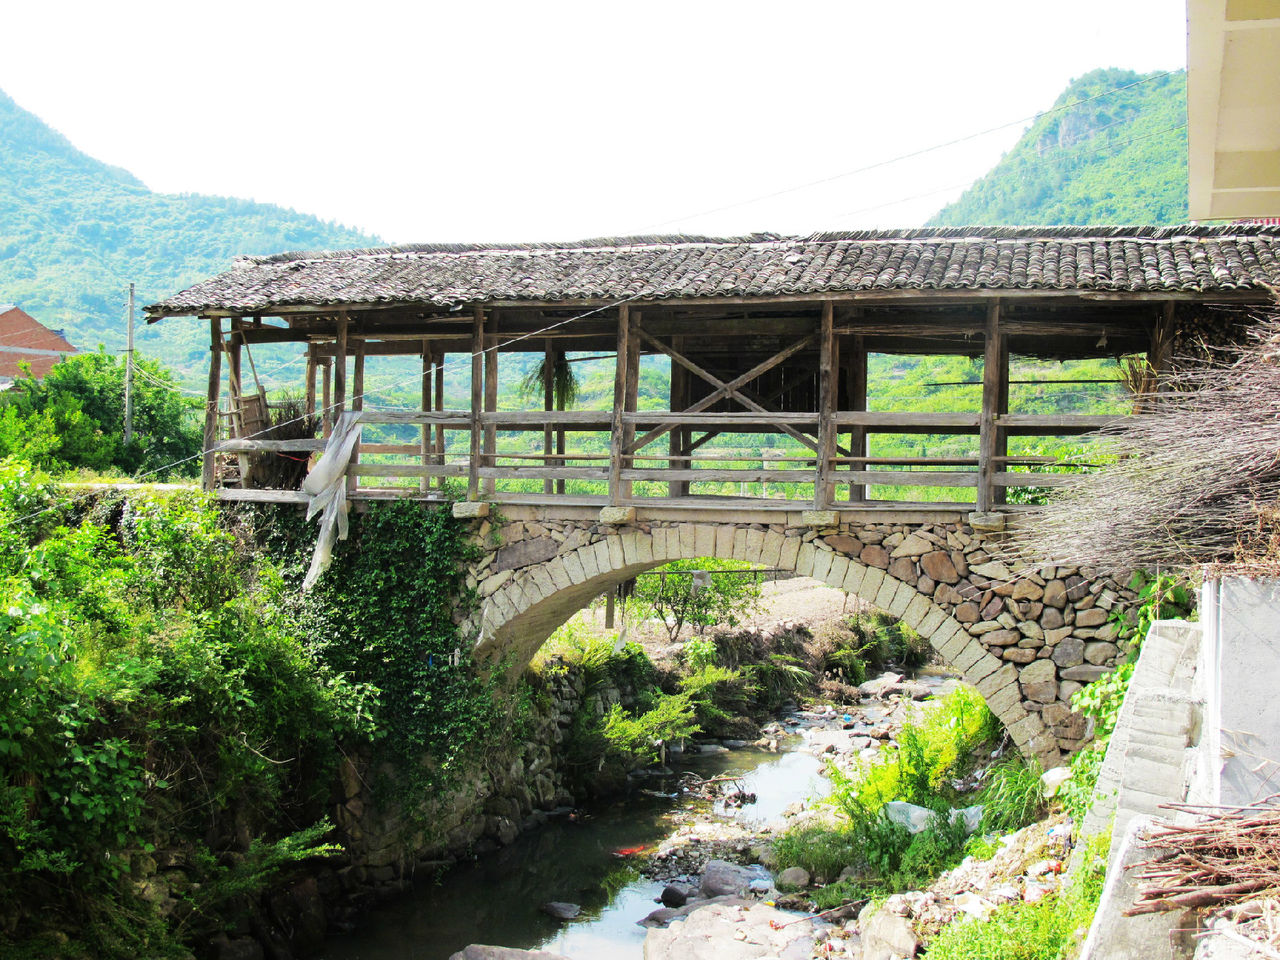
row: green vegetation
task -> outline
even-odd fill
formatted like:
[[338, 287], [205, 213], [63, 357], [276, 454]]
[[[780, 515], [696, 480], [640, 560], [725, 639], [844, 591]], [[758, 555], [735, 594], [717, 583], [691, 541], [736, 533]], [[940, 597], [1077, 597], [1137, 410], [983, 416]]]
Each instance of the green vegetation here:
[[927, 956], [934, 960], [1061, 960], [1076, 953], [1091, 922], [1103, 890], [1108, 837], [1090, 842], [1086, 850], [1083, 866], [1069, 887], [1060, 894], [1050, 895], [1035, 903], [1015, 902], [999, 907], [987, 919], [961, 919], [945, 927], [927, 946]]
[[[837, 825], [806, 825], [788, 831], [775, 842], [774, 853], [780, 868], [799, 865], [818, 877], [833, 881], [848, 867], [855, 876], [824, 888], [816, 897], [820, 907], [922, 887], [959, 862], [971, 847], [963, 819], [950, 816], [954, 805], [963, 801], [949, 783], [972, 766], [979, 749], [998, 737], [998, 724], [978, 692], [962, 686], [937, 705], [904, 725], [896, 747], [884, 747], [874, 761], [862, 764], [849, 773], [833, 765], [828, 769], [834, 788], [828, 802], [840, 812]], [[887, 817], [884, 806], [891, 801], [905, 801], [936, 811], [927, 828], [914, 835]], [[1024, 823], [1032, 820], [1034, 811], [1027, 811]]]
[[[343, 755], [361, 754], [421, 773], [402, 790], [444, 789], [482, 761], [481, 736], [503, 736], [520, 713], [500, 706], [474, 675], [451, 618], [455, 598], [466, 599], [455, 573], [466, 543], [449, 511], [386, 503], [357, 518], [321, 587], [302, 598], [298, 593], [307, 540], [301, 518], [279, 511], [222, 512], [205, 496], [187, 491], [111, 493], [73, 510], [47, 475], [14, 460], [0, 462], [0, 640], [5, 668], [0, 675], [0, 906], [19, 923], [0, 934], [0, 953], [32, 944], [48, 928], [74, 932], [73, 942], [50, 945], [48, 954], [66, 957], [187, 956], [184, 943], [203, 942], [253, 904], [253, 896], [279, 872], [302, 859], [328, 854], [326, 812], [336, 765]], [[145, 897], [160, 851], [192, 881], [165, 903]]]
[[[146, 304], [229, 268], [236, 255], [274, 253], [283, 250], [337, 248], [375, 245], [377, 238], [277, 206], [227, 197], [156, 194], [124, 170], [103, 164], [76, 149], [67, 140], [0, 91], [0, 262], [0, 302], [15, 302], [47, 327], [64, 328], [72, 344], [91, 349], [101, 342], [112, 350], [124, 347], [124, 304], [128, 282], [136, 282], [138, 302]], [[208, 326], [177, 321], [139, 330], [139, 346], [186, 373], [207, 366]]]
[[0, 458], [14, 457], [54, 471], [80, 470], [154, 476], [158, 479], [198, 474], [202, 432], [195, 422], [198, 405], [180, 395], [172, 375], [155, 361], [135, 354], [137, 371], [133, 383], [133, 440], [124, 443], [124, 360], [101, 351], [72, 356], [56, 364], [43, 380], [23, 376], [0, 400]]
[[929, 225], [1074, 224], [1171, 224], [1184, 222], [1187, 215], [1186, 79], [1184, 70], [1165, 76], [1099, 68], [1073, 81], [1054, 103], [1055, 109], [1039, 117], [994, 168], [932, 219]]
[[688, 624], [701, 636], [709, 626], [737, 626], [742, 618], [757, 608], [761, 595], [759, 578], [727, 571], [741, 571], [746, 566], [742, 562], [705, 557], [670, 562], [636, 578], [635, 596], [647, 614], [656, 618], [662, 623], [673, 641]]

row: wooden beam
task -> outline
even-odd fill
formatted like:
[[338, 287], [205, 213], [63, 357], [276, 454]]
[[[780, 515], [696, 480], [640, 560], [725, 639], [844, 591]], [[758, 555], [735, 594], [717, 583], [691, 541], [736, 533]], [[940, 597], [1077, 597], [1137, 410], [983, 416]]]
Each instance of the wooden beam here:
[[[758, 364], [731, 381], [723, 381], [680, 353], [641, 330], [639, 334], [643, 340], [713, 386], [713, 391], [681, 412], [685, 414], [697, 413], [713, 405], [721, 399], [732, 396], [749, 409], [762, 413], [771, 413], [767, 409], [742, 393], [740, 388], [802, 349], [815, 339], [812, 334], [795, 343]], [[671, 427], [664, 424], [651, 430], [632, 445], [633, 452], [639, 450], [668, 431]], [[811, 448], [817, 447], [813, 441], [778, 420], [778, 429]]]
[[629, 367], [629, 353], [632, 348], [629, 304], [621, 304], [619, 308], [616, 352], [615, 359], [615, 380], [613, 414], [611, 428], [611, 457], [608, 494], [610, 505], [619, 505], [621, 501], [622, 485], [621, 474], [626, 453], [624, 417]]
[[814, 502], [815, 509], [821, 510], [828, 509], [834, 501], [835, 484], [833, 479], [831, 459], [836, 453], [836, 426], [834, 419], [837, 405], [838, 369], [839, 364], [838, 345], [834, 335], [834, 304], [827, 300], [823, 305], [818, 333], [820, 350], [818, 399], [819, 405], [817, 474], [815, 479]]
[[[544, 340], [543, 372], [544, 376], [543, 391], [544, 412], [551, 413], [555, 407], [554, 374], [556, 352], [552, 340]], [[555, 448], [555, 429], [548, 423], [544, 425], [543, 438], [543, 454], [549, 458]], [[543, 493], [550, 495], [555, 492], [555, 481], [551, 478], [546, 478], [543, 485]]]
[[1000, 326], [1000, 303], [991, 303], [988, 309], [985, 333], [984, 351], [982, 407], [980, 418], [979, 471], [977, 506], [978, 511], [990, 511], [1002, 498], [1002, 492], [995, 483], [996, 465], [995, 458], [1003, 455], [1000, 429], [996, 419], [1007, 411], [1008, 383], [1008, 356], [1005, 338]]
[[[498, 351], [499, 341], [497, 332], [499, 316], [496, 310], [490, 313], [490, 325], [485, 337], [486, 351], [484, 361], [484, 401], [486, 413], [494, 413], [497, 409], [498, 385]], [[486, 421], [483, 437], [484, 450], [483, 467], [493, 467], [497, 465], [497, 454], [496, 445], [497, 429], [495, 425]], [[491, 476], [483, 478], [482, 491], [485, 496], [491, 497], [496, 491], [496, 481]]]
[[334, 360], [334, 396], [333, 401], [334, 421], [345, 411], [346, 399], [346, 363], [349, 320], [346, 314], [342, 314], [338, 321]]
[[[689, 404], [688, 373], [682, 365], [672, 362], [670, 368], [669, 410], [673, 412], [685, 409]], [[670, 430], [669, 434], [668, 451], [671, 456], [680, 456], [686, 454], [691, 434], [687, 427], [680, 426]], [[668, 496], [673, 498], [689, 496], [689, 482], [682, 480], [671, 480], [668, 485]], [[672, 347], [681, 353], [685, 349], [683, 336], [672, 336]]]
[[[364, 407], [365, 344], [363, 339], [358, 339], [355, 344], [352, 387], [351, 407], [353, 411], [361, 411]], [[359, 473], [354, 470], [360, 463], [360, 441], [357, 435], [347, 466], [347, 494], [349, 498], [356, 493], [358, 489]], [[357, 425], [357, 432], [361, 429]]]
[[319, 362], [322, 368], [322, 408], [321, 413], [323, 433], [326, 438], [330, 435], [332, 427], [332, 381], [334, 364], [332, 358], [321, 358]]
[[[848, 399], [848, 409], [864, 413], [867, 409], [868, 379], [868, 360], [865, 339], [859, 335], [851, 338], [852, 355], [845, 364]], [[851, 458], [867, 458], [867, 431], [863, 425], [853, 425], [850, 432], [849, 451]], [[854, 483], [849, 486], [849, 501], [854, 502], [864, 502], [867, 498], [866, 485]]]
[[221, 358], [223, 347], [223, 342], [220, 319], [214, 318], [210, 320], [211, 343], [210, 366], [207, 386], [205, 420], [202, 444], [203, 457], [202, 464], [202, 488], [207, 491], [213, 490], [215, 486], [216, 453], [214, 449], [218, 439], [218, 411], [221, 389]]
[[[421, 344], [420, 397], [420, 407], [423, 412], [432, 410], [432, 372], [433, 358], [431, 342], [424, 339]], [[424, 422], [420, 430], [420, 462], [424, 467], [431, 466], [432, 440], [432, 427]], [[427, 493], [430, 486], [430, 478], [424, 475], [420, 484], [420, 493]]]
[[313, 348], [309, 346], [306, 355], [305, 413], [309, 420], [313, 420], [316, 414], [316, 388], [317, 358]]
[[[441, 348], [433, 345], [433, 355], [435, 359], [435, 412], [440, 413], [445, 410], [444, 393], [444, 369], [448, 354]], [[434, 462], [438, 465], [445, 463], [445, 451], [446, 447], [445, 428], [444, 423], [437, 423], [435, 445], [436, 454]]]
[[472, 346], [471, 350], [470, 431], [468, 482], [468, 500], [476, 500], [480, 497], [479, 475], [481, 440], [480, 414], [484, 400], [484, 387], [483, 378], [484, 370], [485, 322], [484, 308], [477, 304], [473, 310]]
[[[624, 402], [624, 414], [634, 414], [638, 407], [638, 383], [641, 352], [638, 345], [641, 319], [640, 310], [628, 309], [628, 338], [627, 367]], [[635, 425], [624, 416], [623, 425], [622, 449], [630, 450], [635, 439]], [[620, 483], [619, 497], [624, 502], [631, 499], [633, 488], [632, 481], [622, 476]]]

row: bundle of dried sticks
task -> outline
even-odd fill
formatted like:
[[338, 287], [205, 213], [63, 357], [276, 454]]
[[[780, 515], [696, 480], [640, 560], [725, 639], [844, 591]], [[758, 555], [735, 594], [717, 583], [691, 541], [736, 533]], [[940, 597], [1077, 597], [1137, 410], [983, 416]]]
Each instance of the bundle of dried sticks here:
[[1179, 804], [1165, 805], [1172, 809], [1200, 815], [1204, 818], [1190, 825], [1166, 825], [1146, 838], [1145, 846], [1159, 851], [1156, 855], [1129, 868], [1139, 870], [1139, 896], [1133, 907], [1124, 912], [1128, 916], [1171, 910], [1210, 907], [1280, 893], [1280, 794], [1246, 807], [1202, 807]]

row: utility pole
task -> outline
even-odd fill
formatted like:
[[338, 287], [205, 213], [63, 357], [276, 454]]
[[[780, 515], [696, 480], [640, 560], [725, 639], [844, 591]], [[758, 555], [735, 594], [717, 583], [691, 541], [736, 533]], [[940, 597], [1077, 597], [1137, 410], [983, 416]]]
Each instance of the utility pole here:
[[134, 283], [129, 283], [127, 315], [127, 336], [126, 365], [124, 389], [124, 441], [127, 446], [132, 440], [132, 423], [133, 407], [132, 388], [134, 357]]

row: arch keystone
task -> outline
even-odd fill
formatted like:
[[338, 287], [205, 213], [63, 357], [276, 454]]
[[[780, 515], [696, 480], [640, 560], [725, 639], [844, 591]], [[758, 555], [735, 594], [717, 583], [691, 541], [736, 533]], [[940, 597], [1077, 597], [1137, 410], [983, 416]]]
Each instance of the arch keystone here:
[[563, 556], [565, 569], [573, 584], [582, 584], [587, 578], [577, 549]]
[[784, 542], [779, 557], [777, 565], [781, 568], [788, 569], [795, 569], [801, 542], [798, 537], [784, 537]]
[[[584, 580], [591, 580], [608, 570], [600, 572], [597, 561], [597, 555], [593, 545], [587, 545], [575, 551], [581, 564], [584, 574]], [[634, 534], [629, 534], [625, 536], [634, 536]], [[624, 535], [624, 544], [626, 538]]]
[[566, 589], [572, 585], [572, 582], [565, 567], [564, 557], [558, 556], [547, 565], [548, 572], [556, 586], [561, 589]]
[[802, 544], [799, 549], [794, 569], [798, 576], [805, 577], [811, 576], [815, 559], [816, 549], [809, 544]]
[[744, 528], [736, 528], [734, 533], [732, 551], [732, 559], [744, 560], [748, 560], [747, 541], [747, 530]]
[[779, 568], [781, 553], [786, 538], [775, 531], [768, 531], [765, 536], [760, 559], [766, 568]]
[[694, 553], [698, 556], [715, 556], [716, 530], [715, 525], [705, 524], [699, 524], [695, 526], [694, 545]]
[[592, 547], [595, 555], [595, 559], [597, 568], [601, 574], [607, 573], [614, 569], [612, 562], [611, 552], [606, 538], [596, 542]]
[[717, 527], [714, 556], [724, 559], [732, 557], [734, 537], [736, 528], [728, 524]]
[[620, 537], [616, 533], [607, 537], [605, 541], [607, 545], [609, 566], [613, 569], [619, 569], [625, 565], [624, 553]]

